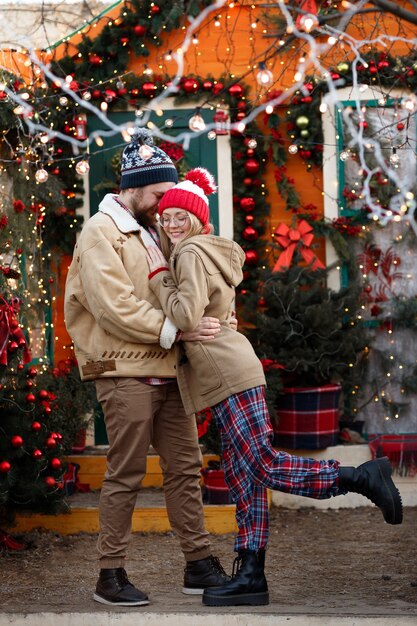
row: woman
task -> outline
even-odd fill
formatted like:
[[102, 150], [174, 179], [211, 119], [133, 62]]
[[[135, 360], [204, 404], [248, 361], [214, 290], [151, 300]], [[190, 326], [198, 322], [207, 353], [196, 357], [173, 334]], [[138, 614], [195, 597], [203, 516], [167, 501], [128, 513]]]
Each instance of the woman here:
[[234, 547], [238, 553], [236, 574], [223, 586], [205, 590], [202, 602], [207, 605], [268, 604], [268, 588], [264, 573], [265, 553], [268, 537], [268, 516], [267, 489], [322, 499], [352, 491], [366, 496], [382, 509], [386, 522], [398, 525], [402, 520], [401, 498], [391, 478], [391, 468], [387, 458], [370, 461], [358, 467], [340, 467], [338, 460], [320, 461], [297, 457], [273, 449], [271, 445], [272, 429], [265, 401], [264, 389], [265, 381], [261, 365], [249, 341], [239, 332], [230, 328], [227, 321], [234, 299], [234, 289], [242, 281], [243, 251], [234, 241], [210, 234], [208, 194], [215, 190], [214, 180], [210, 173], [200, 167], [186, 174], [186, 180], [166, 192], [159, 205], [162, 253], [156, 246], [148, 249], [150, 287], [156, 294], [166, 315], [183, 331], [193, 328], [203, 315], [217, 317], [222, 323], [222, 331], [211, 341], [203, 344], [184, 342], [178, 353], [178, 380], [186, 410], [190, 412], [210, 407], [218, 425], [221, 438], [225, 478], [236, 506], [238, 532]]

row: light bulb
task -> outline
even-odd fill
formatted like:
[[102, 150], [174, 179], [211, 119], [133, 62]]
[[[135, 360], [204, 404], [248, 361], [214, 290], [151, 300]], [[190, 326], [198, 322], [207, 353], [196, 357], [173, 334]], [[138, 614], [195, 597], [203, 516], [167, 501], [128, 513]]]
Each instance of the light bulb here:
[[43, 183], [47, 181], [48, 179], [48, 173], [45, 169], [41, 167], [41, 168], [37, 170], [35, 174], [35, 178], [38, 183]]
[[216, 139], [216, 132], [214, 130], [210, 130], [207, 135], [208, 139], [211, 140], [211, 141]]
[[142, 159], [147, 160], [151, 158], [153, 154], [153, 148], [147, 144], [141, 144], [138, 151]]
[[174, 123], [174, 120], [171, 118], [167, 118], [165, 122], [165, 126], [168, 128], [172, 127]]
[[79, 161], [78, 161], [75, 167], [76, 172], [80, 175], [85, 175], [89, 173], [90, 167], [89, 163], [87, 159], [83, 159]]
[[255, 138], [251, 138], [248, 142], [248, 148], [253, 149], [255, 149], [257, 146], [257, 142]]
[[272, 85], [273, 81], [273, 75], [271, 71], [266, 68], [265, 63], [260, 63], [259, 66], [259, 70], [256, 76], [256, 79], [259, 85], [265, 87]]
[[303, 30], [308, 33], [319, 25], [318, 17], [312, 14], [306, 14], [308, 15], [303, 15], [300, 20], [299, 26], [301, 30]]
[[401, 107], [410, 112], [414, 112], [417, 108], [417, 99], [415, 95], [411, 94], [412, 95], [408, 96], [401, 101]]
[[196, 114], [190, 118], [189, 123], [189, 127], [193, 132], [197, 132], [202, 131], [206, 128], [206, 125], [203, 119], [200, 114], [196, 112]]
[[295, 144], [291, 144], [288, 148], [288, 152], [291, 154], [296, 154], [298, 151], [298, 146]]

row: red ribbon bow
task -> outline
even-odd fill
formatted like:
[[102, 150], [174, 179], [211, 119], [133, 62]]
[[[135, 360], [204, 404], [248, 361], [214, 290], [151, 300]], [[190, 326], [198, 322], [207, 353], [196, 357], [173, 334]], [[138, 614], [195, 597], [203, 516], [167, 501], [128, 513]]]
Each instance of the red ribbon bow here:
[[314, 237], [312, 233], [312, 228], [305, 220], [301, 220], [297, 228], [291, 228], [282, 222], [275, 230], [275, 239], [280, 245], [284, 249], [273, 268], [273, 272], [277, 272], [282, 271], [290, 266], [295, 249], [298, 247], [301, 254], [304, 259], [314, 272], [317, 269], [325, 269], [325, 267], [312, 251], [310, 247]]

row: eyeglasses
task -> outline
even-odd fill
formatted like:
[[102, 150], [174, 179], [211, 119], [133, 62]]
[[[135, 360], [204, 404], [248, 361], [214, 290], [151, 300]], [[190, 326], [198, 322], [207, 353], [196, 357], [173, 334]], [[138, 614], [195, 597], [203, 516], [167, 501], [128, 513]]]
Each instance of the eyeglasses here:
[[175, 216], [176, 217], [164, 216], [164, 215], [160, 217], [160, 222], [163, 228], [168, 227], [171, 223], [172, 222], [174, 226], [184, 226], [189, 217], [187, 214], [183, 214], [185, 215]]

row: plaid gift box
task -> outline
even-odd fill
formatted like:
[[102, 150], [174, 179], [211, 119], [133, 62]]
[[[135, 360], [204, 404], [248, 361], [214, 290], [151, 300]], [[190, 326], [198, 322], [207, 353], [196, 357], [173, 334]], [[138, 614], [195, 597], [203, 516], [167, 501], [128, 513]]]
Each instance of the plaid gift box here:
[[388, 457], [395, 472], [402, 476], [407, 476], [414, 477], [417, 473], [417, 433], [411, 434], [369, 434], [369, 447], [371, 451], [373, 459], [384, 456]]
[[277, 406], [278, 425], [274, 425], [274, 446], [292, 449], [320, 449], [337, 444], [339, 428], [339, 401], [341, 386], [328, 384], [320, 387], [298, 388], [284, 388], [278, 399]]

